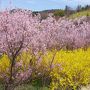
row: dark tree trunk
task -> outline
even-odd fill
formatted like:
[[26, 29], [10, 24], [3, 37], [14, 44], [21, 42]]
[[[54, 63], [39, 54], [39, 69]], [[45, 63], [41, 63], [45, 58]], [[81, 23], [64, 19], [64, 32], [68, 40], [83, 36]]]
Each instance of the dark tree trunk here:
[[10, 75], [8, 83], [5, 84], [4, 90], [14, 90], [14, 85], [13, 82], [14, 84], [13, 79], [13, 72], [15, 71], [13, 71], [15, 67], [14, 66], [15, 59], [14, 57], [11, 61], [10, 70]]
[[[23, 43], [23, 39], [21, 43], [20, 41], [20, 47], [16, 50], [13, 52], [11, 48], [10, 50], [12, 54], [10, 57], [11, 62], [10, 69], [10, 75], [8, 83], [6, 84], [4, 90], [14, 90], [15, 86], [14, 84], [14, 80], [13, 77], [14, 79], [15, 66], [15, 62], [17, 57], [19, 53], [22, 48]], [[12, 49], [12, 46], [11, 47]]]
[[13, 84], [6, 84], [4, 90], [14, 90], [14, 88]]

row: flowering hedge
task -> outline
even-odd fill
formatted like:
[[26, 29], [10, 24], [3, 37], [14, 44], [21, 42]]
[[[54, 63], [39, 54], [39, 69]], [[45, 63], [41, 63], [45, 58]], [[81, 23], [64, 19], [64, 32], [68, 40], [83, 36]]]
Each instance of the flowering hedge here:
[[[29, 77], [28, 82], [30, 79], [30, 83], [33, 84], [34, 81], [40, 80], [41, 84], [47, 86], [52, 90], [59, 89], [61, 88], [61, 90], [65, 89], [72, 89], [76, 90], [82, 86], [87, 85], [90, 83], [90, 57], [89, 52], [90, 54], [90, 49], [89, 49], [86, 51], [85, 51], [82, 49], [77, 49], [79, 50], [70, 51], [66, 51], [62, 50], [58, 51], [56, 50], [48, 51], [44, 54], [40, 56], [38, 60], [36, 59], [38, 58], [37, 56], [33, 56], [26, 52], [22, 53], [22, 55], [17, 58], [16, 71], [18, 70], [18, 73], [16, 73], [15, 81], [17, 82], [22, 79], [23, 80], [27, 80], [28, 76]], [[9, 72], [8, 71], [10, 63], [6, 55], [4, 55], [0, 60], [0, 79], [3, 80], [8, 80], [9, 76]], [[38, 55], [40, 55], [39, 53]], [[46, 84], [48, 83], [48, 85]], [[47, 81], [48, 79], [48, 82]]]

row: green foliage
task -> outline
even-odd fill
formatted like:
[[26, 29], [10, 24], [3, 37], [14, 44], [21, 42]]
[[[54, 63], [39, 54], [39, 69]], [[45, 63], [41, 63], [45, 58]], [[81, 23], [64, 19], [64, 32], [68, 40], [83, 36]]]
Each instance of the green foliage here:
[[65, 15], [65, 11], [63, 10], [57, 10], [54, 12], [54, 16], [58, 16], [63, 17]]
[[4, 90], [3, 86], [4, 85], [0, 84], [0, 90]]
[[79, 18], [83, 16], [90, 16], [90, 10], [83, 10], [85, 11], [81, 11], [71, 15], [68, 17], [74, 19], [75, 18]]

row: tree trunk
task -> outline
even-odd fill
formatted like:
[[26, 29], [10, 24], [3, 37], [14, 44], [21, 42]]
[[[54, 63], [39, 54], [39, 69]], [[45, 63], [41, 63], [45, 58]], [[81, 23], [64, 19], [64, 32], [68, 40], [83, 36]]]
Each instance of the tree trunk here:
[[14, 88], [13, 84], [9, 84], [5, 85], [5, 86], [4, 90], [14, 90]]
[[15, 59], [13, 58], [11, 61], [10, 71], [10, 75], [8, 83], [5, 84], [5, 86], [4, 90], [14, 90], [14, 89], [13, 78], [12, 80], [13, 76], [13, 74], [14, 70], [13, 72]]

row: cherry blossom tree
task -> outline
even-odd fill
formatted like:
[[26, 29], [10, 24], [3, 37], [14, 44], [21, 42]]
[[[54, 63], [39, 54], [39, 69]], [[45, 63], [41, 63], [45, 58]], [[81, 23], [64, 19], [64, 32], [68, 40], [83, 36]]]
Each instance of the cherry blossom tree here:
[[[12, 84], [13, 86], [14, 82], [13, 78], [17, 77], [15, 75], [14, 77], [15, 71], [16, 59], [19, 54], [23, 51], [27, 50], [30, 44], [31, 39], [33, 36], [33, 34], [38, 33], [35, 30], [37, 22], [38, 22], [37, 18], [34, 19], [32, 16], [32, 13], [31, 12], [27, 14], [27, 12], [25, 11], [21, 12], [21, 11], [13, 13], [8, 12], [10, 11], [6, 11], [0, 14], [0, 52], [3, 54], [9, 55], [8, 56], [10, 60], [10, 71], [9, 69], [10, 75], [7, 81], [6, 80], [6, 85], [5, 89], [8, 90], [13, 89]], [[27, 71], [28, 73], [27, 72], [26, 78], [28, 77], [27, 75], [31, 76], [29, 75], [31, 74], [27, 74], [32, 72], [30, 71], [32, 71], [31, 68], [27, 68], [30, 70], [23, 72], [25, 73], [20, 74], [21, 78], [23, 77], [23, 80]]]

